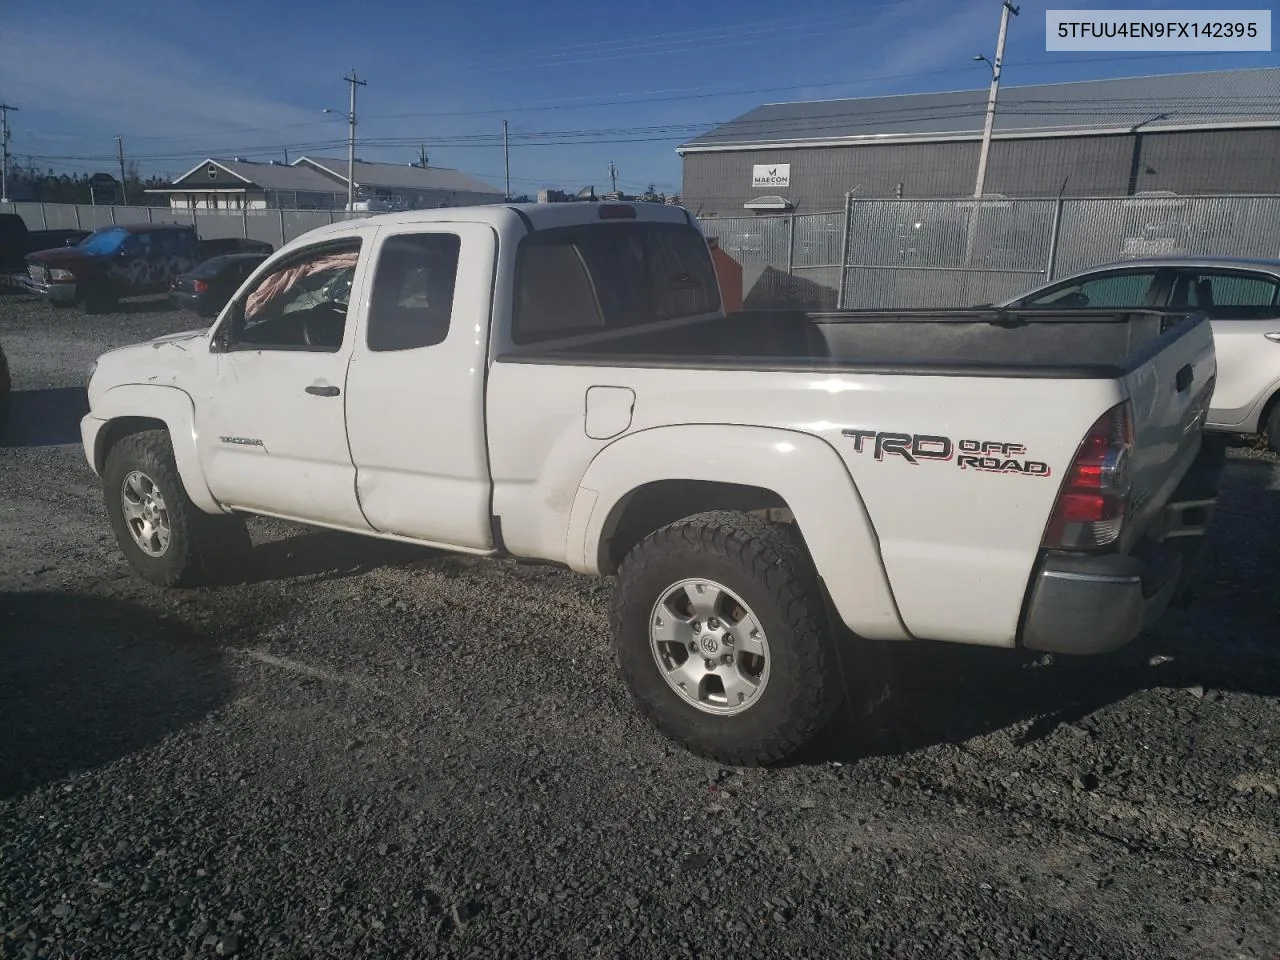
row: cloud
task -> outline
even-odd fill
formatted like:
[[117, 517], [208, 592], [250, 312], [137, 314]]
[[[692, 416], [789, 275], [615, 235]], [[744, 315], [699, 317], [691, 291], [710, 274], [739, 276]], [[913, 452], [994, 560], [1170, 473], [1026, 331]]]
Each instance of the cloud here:
[[93, 23], [56, 19], [42, 11], [38, 30], [20, 23], [7, 25], [0, 41], [0, 91], [27, 112], [42, 112], [58, 116], [88, 133], [101, 131], [152, 138], [190, 138], [250, 128], [268, 134], [268, 142], [279, 142], [281, 134], [270, 132], [280, 127], [317, 123], [317, 112], [303, 110], [252, 89], [251, 82], [193, 58], [190, 53], [168, 41], [104, 26], [100, 19]]

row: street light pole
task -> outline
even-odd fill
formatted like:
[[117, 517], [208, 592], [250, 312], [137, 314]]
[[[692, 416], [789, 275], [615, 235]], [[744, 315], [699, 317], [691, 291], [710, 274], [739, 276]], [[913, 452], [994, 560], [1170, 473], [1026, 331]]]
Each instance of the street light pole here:
[[356, 111], [356, 90], [357, 86], [367, 85], [366, 81], [358, 80], [354, 67], [349, 76], [344, 78], [350, 85], [349, 106], [348, 185], [347, 211], [352, 212], [354, 204], [354, 173], [355, 151]]
[[[1020, 9], [1007, 0], [1002, 1], [1002, 14], [994, 62], [987, 61], [992, 69], [992, 78], [987, 102], [984, 129], [974, 194], [974, 198], [981, 198], [984, 192], [990, 145], [993, 129], [998, 91], [1010, 14], [1017, 16]], [[978, 55], [973, 59], [986, 61], [985, 55]]]

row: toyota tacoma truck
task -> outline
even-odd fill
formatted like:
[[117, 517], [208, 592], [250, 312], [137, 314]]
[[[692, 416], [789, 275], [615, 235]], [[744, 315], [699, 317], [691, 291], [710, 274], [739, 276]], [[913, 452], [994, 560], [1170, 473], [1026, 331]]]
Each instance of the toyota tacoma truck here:
[[249, 276], [210, 327], [104, 353], [91, 371], [81, 437], [122, 552], [139, 575], [161, 585], [195, 585], [243, 569], [251, 549], [244, 518], [256, 514], [468, 554], [550, 560], [584, 574], [614, 577], [610, 635], [621, 672], [641, 712], [664, 734], [702, 755], [745, 766], [775, 761], [797, 750], [831, 718], [875, 644], [921, 639], [1075, 654], [1099, 654], [1126, 644], [1186, 592], [1211, 518], [1222, 456], [1202, 449], [1202, 427], [1216, 372], [1214, 346], [1205, 317], [1181, 311], [940, 311], [724, 314], [707, 244], [687, 211], [662, 204], [493, 205], [391, 214], [323, 226], [287, 244]]
[[166, 292], [175, 278], [214, 256], [232, 253], [270, 253], [273, 248], [269, 243], [238, 238], [200, 239], [191, 225], [146, 223], [99, 228], [75, 246], [39, 251], [26, 256], [27, 272], [21, 284], [59, 307], [80, 303], [85, 313], [99, 313], [113, 308], [120, 298]]

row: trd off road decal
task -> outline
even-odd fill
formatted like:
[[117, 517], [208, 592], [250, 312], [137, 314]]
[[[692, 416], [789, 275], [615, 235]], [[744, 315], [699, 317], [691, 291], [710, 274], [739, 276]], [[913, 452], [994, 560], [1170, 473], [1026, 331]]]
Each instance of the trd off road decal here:
[[882, 461], [888, 456], [900, 457], [914, 466], [927, 461], [954, 461], [960, 469], [1043, 477], [1051, 476], [1049, 464], [1025, 458], [1026, 448], [1023, 444], [1001, 441], [955, 440], [943, 436], [845, 428], [843, 435], [852, 438], [854, 453], [871, 452], [877, 461]]

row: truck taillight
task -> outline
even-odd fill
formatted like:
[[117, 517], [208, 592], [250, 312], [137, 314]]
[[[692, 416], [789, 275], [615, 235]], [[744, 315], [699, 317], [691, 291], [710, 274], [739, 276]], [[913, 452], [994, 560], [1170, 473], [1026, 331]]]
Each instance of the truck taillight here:
[[205, 293], [208, 289], [208, 284], [202, 280], [195, 280], [193, 283], [193, 289], [195, 293]]
[[1133, 452], [1133, 426], [1130, 406], [1127, 401], [1112, 408], [1095, 422], [1080, 445], [1064, 480], [1041, 546], [1049, 549], [1090, 550], [1110, 545], [1119, 538], [1131, 492], [1131, 460]]

